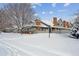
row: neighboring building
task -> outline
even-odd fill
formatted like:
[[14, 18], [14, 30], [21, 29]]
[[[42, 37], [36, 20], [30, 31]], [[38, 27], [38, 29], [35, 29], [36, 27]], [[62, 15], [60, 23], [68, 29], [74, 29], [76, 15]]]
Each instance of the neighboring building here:
[[[53, 24], [49, 26], [51, 26], [51, 32], [57, 32], [61, 30], [69, 30], [69, 29], [71, 25], [72, 24], [66, 21], [62, 21], [62, 19], [57, 20], [57, 17], [54, 17], [52, 23]], [[45, 24], [47, 23], [38, 19], [36, 19], [35, 22], [35, 26], [33, 27], [37, 30], [34, 31], [39, 32], [48, 32], [50, 30], [48, 28], [49, 24]], [[51, 23], [51, 22], [50, 21], [50, 23]]]
[[53, 26], [57, 26], [58, 25], [57, 18], [58, 17], [53, 17]]
[[65, 22], [68, 23], [66, 25], [68, 29], [70, 25], [69, 22]]
[[35, 20], [35, 24], [37, 28], [35, 29], [40, 30], [41, 25], [41, 21], [37, 19]]
[[73, 26], [73, 25], [70, 21], [69, 23], [69, 28], [72, 28]]
[[63, 25], [63, 23], [61, 17], [58, 21], [58, 26], [62, 27]]
[[67, 28], [67, 23], [64, 19], [63, 23], [63, 27], [66, 28]]
[[66, 28], [71, 28], [72, 27], [72, 23], [69, 22], [64, 20], [63, 23], [63, 27]]
[[47, 24], [42, 21], [38, 19], [35, 20], [35, 24], [34, 28], [36, 28], [36, 31], [39, 32], [48, 32], [48, 29]]
[[53, 17], [52, 25], [50, 26], [55, 27], [57, 26], [58, 27], [71, 28], [72, 27], [72, 23], [69, 22], [65, 20], [64, 21], [60, 18], [61, 19], [57, 20], [57, 17]]

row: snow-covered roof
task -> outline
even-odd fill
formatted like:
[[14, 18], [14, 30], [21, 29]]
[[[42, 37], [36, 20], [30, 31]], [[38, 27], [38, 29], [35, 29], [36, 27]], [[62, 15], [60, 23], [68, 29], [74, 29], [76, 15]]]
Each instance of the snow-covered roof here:
[[40, 20], [49, 25], [51, 25], [51, 21], [49, 20]]

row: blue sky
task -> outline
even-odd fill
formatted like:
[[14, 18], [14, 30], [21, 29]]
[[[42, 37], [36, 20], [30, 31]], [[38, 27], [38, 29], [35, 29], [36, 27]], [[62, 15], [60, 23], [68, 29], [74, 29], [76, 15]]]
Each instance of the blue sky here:
[[62, 18], [63, 20], [67, 20], [72, 21], [72, 19], [74, 15], [74, 14], [78, 9], [79, 11], [79, 4], [77, 3], [70, 3], [72, 4], [68, 3], [39, 3], [37, 4], [32, 4], [32, 7], [36, 12], [35, 16], [39, 16], [42, 20], [50, 20], [54, 17]]
[[[74, 14], [78, 9], [79, 11], [79, 3], [34, 3], [36, 4], [32, 3], [32, 7], [34, 11], [35, 10], [36, 13], [33, 15], [40, 17], [42, 21], [43, 20], [46, 20], [44, 21], [49, 20], [47, 21], [52, 20], [53, 17], [63, 18], [61, 19], [64, 20], [72, 21], [72, 19], [74, 15]], [[0, 4], [0, 8], [4, 6], [2, 5], [6, 5], [1, 3]]]

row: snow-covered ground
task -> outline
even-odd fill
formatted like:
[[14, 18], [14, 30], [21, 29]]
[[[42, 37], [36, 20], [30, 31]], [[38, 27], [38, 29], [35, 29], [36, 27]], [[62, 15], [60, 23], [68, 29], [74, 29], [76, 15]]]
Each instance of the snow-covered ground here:
[[10, 57], [10, 55], [15, 56], [20, 56], [18, 55], [23, 56], [79, 56], [79, 40], [77, 39], [72, 38], [68, 37], [68, 34], [67, 33], [61, 34], [63, 33], [58, 34], [60, 33], [51, 33], [50, 38], [48, 36], [49, 34], [48, 33], [44, 33], [30, 34], [25, 34], [11, 33], [1, 33], [0, 36], [0, 55], [3, 56], [9, 55]]

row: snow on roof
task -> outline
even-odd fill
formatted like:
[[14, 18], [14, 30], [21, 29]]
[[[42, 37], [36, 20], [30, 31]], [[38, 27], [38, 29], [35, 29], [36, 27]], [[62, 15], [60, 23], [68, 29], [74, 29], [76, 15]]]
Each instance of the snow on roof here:
[[49, 25], [51, 24], [50, 20], [40, 20]]
[[[40, 20], [43, 22], [47, 24], [47, 25], [51, 25], [51, 24], [50, 20]], [[42, 27], [48, 27], [46, 25], [42, 24]]]

